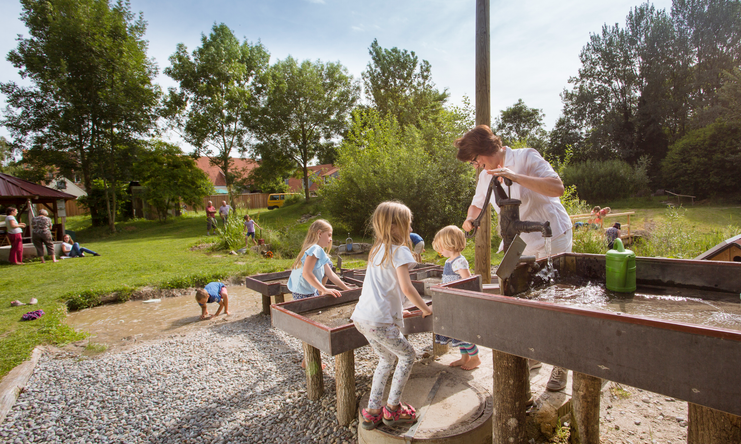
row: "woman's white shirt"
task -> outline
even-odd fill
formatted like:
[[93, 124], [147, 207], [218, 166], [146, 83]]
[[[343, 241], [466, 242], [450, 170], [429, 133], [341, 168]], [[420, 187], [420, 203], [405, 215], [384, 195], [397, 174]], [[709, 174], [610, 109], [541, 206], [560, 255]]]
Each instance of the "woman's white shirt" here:
[[403, 303], [406, 298], [402, 291], [396, 271], [398, 267], [408, 264], [410, 269], [417, 264], [408, 246], [391, 246], [392, 260], [381, 264], [384, 253], [384, 247], [380, 248], [369, 261], [360, 297], [351, 318], [355, 321], [360, 321], [375, 326], [381, 326], [394, 324], [403, 327]]
[[19, 234], [23, 232], [23, 230], [21, 227], [11, 228], [11, 221], [15, 222], [17, 225], [17, 220], [14, 216], [8, 215], [5, 220], [6, 225], [8, 234]]

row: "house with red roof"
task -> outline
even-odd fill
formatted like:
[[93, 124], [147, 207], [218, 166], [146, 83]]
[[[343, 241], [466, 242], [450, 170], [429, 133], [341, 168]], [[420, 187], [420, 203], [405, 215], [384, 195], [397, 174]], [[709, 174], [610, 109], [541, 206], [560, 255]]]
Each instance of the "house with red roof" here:
[[[212, 165], [209, 157], [199, 157], [196, 161], [197, 166], [206, 173], [216, 189], [217, 194], [228, 194], [224, 172], [217, 166]], [[234, 171], [239, 172], [239, 177], [246, 177], [250, 174], [252, 170], [258, 167], [259, 163], [251, 159], [237, 158], [232, 158], [233, 163], [231, 167]]]
[[[325, 164], [321, 165], [313, 166], [308, 167], [309, 173], [309, 192], [316, 192], [320, 186], [327, 183], [331, 179], [340, 177], [339, 176], [338, 168], [331, 164]], [[289, 188], [289, 192], [303, 192], [303, 177], [299, 178], [290, 177], [287, 181]]]

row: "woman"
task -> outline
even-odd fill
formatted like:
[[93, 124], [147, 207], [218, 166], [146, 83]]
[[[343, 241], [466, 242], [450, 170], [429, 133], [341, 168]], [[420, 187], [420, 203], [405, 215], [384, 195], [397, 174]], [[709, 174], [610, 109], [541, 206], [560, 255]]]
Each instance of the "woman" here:
[[100, 256], [100, 254], [86, 248], [80, 246], [78, 242], [73, 242], [69, 234], [65, 234], [63, 238], [62, 249], [62, 256], [71, 258], [78, 257], [84, 257], [84, 253], [88, 253], [96, 256]]
[[8, 235], [11, 245], [9, 257], [9, 263], [16, 265], [23, 265], [23, 245], [22, 234], [23, 230], [26, 226], [26, 224], [17, 222], [16, 217], [19, 211], [14, 207], [8, 207], [6, 210], [6, 218], [5, 220], [8, 231]]
[[[501, 144], [501, 140], [485, 125], [479, 125], [455, 141], [455, 145], [458, 149], [457, 158], [462, 161], [468, 161], [471, 165], [482, 168], [477, 185], [476, 192], [468, 211], [466, 220], [463, 224], [463, 230], [470, 231], [473, 227], [472, 222], [477, 218], [485, 206], [486, 193], [492, 178], [506, 177], [512, 181], [510, 198], [521, 200], [520, 211], [520, 219], [524, 221], [544, 222], [549, 220], [552, 229], [551, 254], [572, 252], [572, 234], [570, 217], [558, 198], [564, 194], [564, 186], [559, 176], [534, 148], [526, 148], [514, 150]], [[522, 255], [533, 255], [540, 258], [545, 256], [545, 241], [541, 232], [519, 233], [527, 245]], [[566, 385], [567, 370], [555, 366], [546, 388], [551, 391], [561, 391]], [[493, 195], [489, 201], [495, 211], [499, 211]], [[530, 367], [535, 368], [538, 363], [533, 362]]]
[[52, 221], [48, 216], [48, 211], [42, 208], [39, 212], [40, 214], [32, 219], [33, 243], [36, 249], [37, 253], [41, 260], [41, 263], [45, 263], [44, 246], [46, 246], [46, 250], [51, 256], [54, 263], [58, 262], [55, 255], [53, 240], [51, 229], [53, 225]]

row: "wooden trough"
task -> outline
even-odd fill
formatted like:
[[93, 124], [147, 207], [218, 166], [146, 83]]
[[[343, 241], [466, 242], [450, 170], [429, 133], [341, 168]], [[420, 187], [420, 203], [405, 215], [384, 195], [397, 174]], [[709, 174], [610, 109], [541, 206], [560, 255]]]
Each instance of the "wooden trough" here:
[[[723, 443], [730, 436], [738, 443], [741, 408], [741, 331], [680, 323], [562, 305], [507, 296], [493, 295], [475, 291], [470, 279], [432, 287], [435, 332], [492, 348], [494, 352], [494, 414], [493, 427], [495, 442], [526, 442], [524, 427], [508, 427], [511, 423], [525, 424], [525, 402], [529, 391], [527, 357], [574, 370], [574, 381], [572, 423], [581, 442], [599, 442], [599, 398], [601, 379], [606, 379], [681, 399], [690, 402], [689, 443]], [[651, 258], [638, 257], [636, 261], [638, 292], [642, 286], [695, 289], [709, 299], [738, 299], [741, 292], [741, 263]], [[581, 278], [603, 283], [605, 278], [605, 256], [567, 253], [553, 257], [553, 264], [561, 279]], [[510, 279], [500, 283], [506, 294], [518, 294], [542, 284], [526, 264], [517, 268]], [[719, 430], [697, 430], [702, 423], [719, 423]]]

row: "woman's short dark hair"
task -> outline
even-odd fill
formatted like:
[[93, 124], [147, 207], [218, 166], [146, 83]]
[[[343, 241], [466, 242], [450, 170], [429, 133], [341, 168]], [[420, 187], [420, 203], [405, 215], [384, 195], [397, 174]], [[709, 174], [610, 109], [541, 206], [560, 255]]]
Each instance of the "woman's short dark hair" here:
[[11, 215], [11, 214], [16, 208], [11, 206], [6, 208], [6, 215]]
[[458, 147], [457, 159], [463, 161], [470, 161], [479, 155], [490, 156], [498, 152], [502, 147], [501, 139], [493, 133], [487, 125], [479, 125], [466, 133], [455, 141], [454, 146]]

